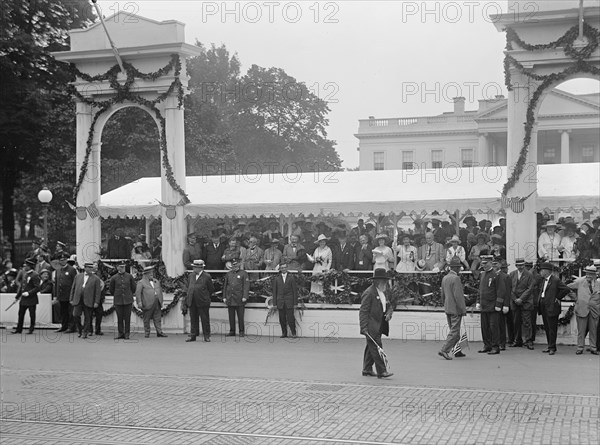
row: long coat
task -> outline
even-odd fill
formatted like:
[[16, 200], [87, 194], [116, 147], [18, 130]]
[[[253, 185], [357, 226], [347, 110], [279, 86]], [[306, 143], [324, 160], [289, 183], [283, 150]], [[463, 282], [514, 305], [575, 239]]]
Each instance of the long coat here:
[[[23, 282], [19, 291], [16, 296], [17, 299], [20, 299], [20, 306], [34, 306], [38, 304], [38, 294], [40, 287], [41, 282], [39, 276], [36, 272], [32, 271], [28, 274], [24, 274], [23, 278]], [[28, 296], [21, 295], [25, 292], [28, 292]]]
[[505, 291], [506, 280], [500, 276], [492, 269], [492, 270], [481, 272], [479, 291], [477, 301], [481, 306], [481, 312], [494, 312], [496, 307], [502, 308], [505, 304], [505, 295], [509, 292]]
[[519, 298], [522, 302], [520, 306], [523, 310], [532, 310], [534, 306], [533, 295], [532, 291], [534, 283], [533, 276], [530, 271], [524, 270], [523, 271], [519, 280], [517, 270], [510, 272], [509, 276], [511, 280], [511, 308], [513, 309], [518, 306], [514, 301]]
[[215, 247], [214, 243], [211, 241], [205, 245], [204, 250], [204, 260], [206, 264], [206, 269], [211, 270], [223, 270], [226, 264], [222, 261], [222, 257], [227, 246], [225, 243], [221, 242]]
[[278, 274], [273, 280], [272, 288], [273, 302], [273, 306], [275, 306], [279, 309], [283, 309], [285, 304], [288, 308], [296, 306], [298, 303], [298, 294], [296, 281], [294, 276], [288, 272], [287, 274], [285, 284], [281, 274]]
[[85, 287], [83, 285], [85, 273], [81, 273], [76, 276], [71, 290], [70, 301], [71, 305], [75, 306], [79, 305], [82, 299], [85, 306], [92, 308], [96, 305], [99, 305], [101, 300], [101, 280], [94, 274], [90, 274]]
[[559, 279], [553, 275], [549, 275], [549, 280], [544, 293], [544, 280], [540, 284], [539, 313], [542, 314], [542, 307], [545, 307], [547, 315], [551, 317], [560, 315], [561, 307], [560, 301], [571, 292], [570, 288]]
[[55, 283], [55, 297], [58, 301], [65, 302], [69, 301], [71, 289], [75, 278], [77, 274], [77, 272], [75, 268], [68, 264], [67, 265], [56, 270]]
[[228, 306], [240, 306], [246, 304], [241, 299], [248, 299], [250, 284], [248, 273], [244, 270], [237, 270], [239, 271], [229, 270], [225, 276], [223, 286], [223, 298], [227, 301], [225, 301]]
[[122, 274], [118, 273], [112, 276], [109, 283], [109, 290], [113, 297], [115, 305], [128, 305], [133, 303], [133, 298], [137, 287], [136, 282], [132, 275], [126, 272]]
[[445, 313], [451, 315], [466, 315], [466, 306], [464, 296], [464, 288], [460, 278], [455, 272], [451, 271], [443, 277], [441, 285], [441, 295], [444, 302]]
[[[137, 307], [144, 311], [152, 308], [156, 301], [158, 301], [161, 307], [163, 303], [163, 295], [159, 280], [154, 279], [150, 279], [147, 277], [143, 277], [137, 284], [135, 295]], [[149, 283], [153, 280], [154, 287]]]
[[211, 300], [211, 296], [214, 291], [211, 275], [203, 271], [198, 280], [196, 278], [197, 274], [193, 273], [189, 274], [188, 288], [185, 302], [187, 307], [190, 307], [193, 303], [198, 307], [203, 307], [210, 306]]
[[393, 309], [386, 291], [386, 311], [384, 312], [375, 283], [365, 290], [362, 296], [361, 305], [359, 313], [360, 333], [367, 332], [375, 339], [381, 336], [381, 334], [389, 335], [389, 326], [385, 318], [388, 314], [391, 316]]

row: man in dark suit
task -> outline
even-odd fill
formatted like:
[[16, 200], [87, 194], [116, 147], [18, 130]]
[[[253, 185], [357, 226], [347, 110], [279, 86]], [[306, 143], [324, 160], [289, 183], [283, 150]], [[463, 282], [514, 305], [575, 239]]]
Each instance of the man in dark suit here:
[[540, 265], [540, 275], [544, 281], [540, 284], [539, 312], [542, 316], [545, 331], [548, 345], [543, 352], [553, 356], [556, 352], [556, 339], [557, 335], [558, 319], [561, 312], [561, 300], [570, 293], [570, 288], [558, 278], [552, 274], [554, 267], [550, 262], [545, 262]]
[[484, 345], [483, 349], [477, 352], [493, 355], [500, 353], [500, 313], [503, 311], [508, 312], [508, 307], [504, 306], [504, 302], [506, 281], [497, 275], [492, 266], [493, 255], [480, 255], [481, 263], [484, 270], [480, 276], [480, 283], [476, 306], [476, 309], [480, 310], [481, 328]]
[[333, 253], [333, 268], [339, 271], [348, 270], [355, 270], [356, 256], [356, 252], [352, 245], [348, 241], [346, 231], [340, 231], [338, 235], [338, 243], [335, 243], [332, 249]]
[[30, 258], [26, 260], [23, 266], [23, 274], [22, 283], [14, 299], [20, 300], [19, 304], [18, 321], [17, 328], [11, 333], [16, 334], [21, 333], [23, 328], [25, 313], [29, 310], [30, 320], [30, 326], [27, 334], [32, 334], [34, 330], [36, 318], [36, 307], [38, 303], [38, 294], [40, 287], [40, 279], [37, 273], [33, 270], [36, 264], [35, 260]]
[[76, 331], [72, 325], [72, 314], [71, 307], [69, 302], [71, 289], [77, 272], [75, 268], [68, 263], [69, 256], [67, 252], [63, 252], [59, 254], [59, 260], [60, 268], [56, 269], [55, 282], [54, 297], [60, 304], [61, 328], [56, 332], [65, 332], [69, 331], [71, 326], [72, 332]]
[[212, 270], [223, 270], [225, 266], [222, 257], [227, 246], [226, 243], [221, 241], [221, 234], [219, 230], [213, 230], [211, 236], [211, 241], [207, 243], [204, 249], [204, 259], [207, 269]]
[[369, 242], [368, 235], [362, 234], [359, 238], [359, 244], [355, 247], [356, 266], [356, 270], [371, 270], [373, 262], [373, 255], [372, 250], [373, 248]]
[[[366, 337], [366, 345], [363, 357], [363, 365], [362, 376], [373, 376], [377, 375], [378, 378], [387, 378], [394, 375], [386, 369], [385, 363], [379, 353], [377, 346], [382, 347], [382, 334], [389, 335], [389, 321], [392, 317], [393, 309], [388, 296], [386, 295], [389, 291], [387, 283], [388, 279], [385, 269], [375, 269], [373, 277], [373, 284], [365, 290], [362, 296], [361, 305], [359, 313], [360, 329], [360, 333]], [[374, 363], [378, 374], [374, 374], [372, 370]]]
[[[70, 296], [70, 303], [73, 308], [73, 315], [80, 337], [87, 338], [92, 331], [92, 311], [99, 306], [101, 298], [101, 286], [100, 279], [93, 273], [94, 267], [93, 263], [84, 263], [84, 272], [79, 274], [75, 277]], [[82, 312], [84, 316], [84, 325], [82, 330], [81, 323], [81, 316]]]
[[200, 334], [200, 319], [202, 324], [202, 329], [205, 342], [210, 342], [210, 323], [209, 312], [211, 301], [211, 297], [214, 291], [211, 275], [204, 271], [205, 263], [203, 260], [196, 260], [192, 263], [193, 271], [188, 278], [188, 285], [186, 298], [182, 305], [182, 311], [185, 315], [189, 308], [190, 315], [191, 329], [190, 336], [185, 342], [194, 342]]
[[232, 268], [225, 276], [223, 284], [223, 302], [228, 306], [228, 311], [230, 328], [228, 336], [235, 336], [236, 326], [236, 313], [238, 318], [239, 330], [239, 336], [244, 338], [245, 332], [244, 315], [245, 305], [249, 297], [250, 280], [248, 274], [245, 270], [240, 270], [240, 259], [232, 259]]
[[510, 311], [510, 295], [512, 287], [512, 282], [508, 274], [508, 263], [503, 259], [496, 257], [493, 262], [494, 271], [504, 282], [502, 298], [503, 297], [502, 311], [499, 315], [500, 323], [500, 350], [506, 350], [507, 337], [508, 335], [508, 343], [510, 344], [514, 343], [514, 329], [512, 317], [512, 313]]
[[515, 261], [516, 270], [512, 271], [509, 275], [511, 282], [511, 311], [513, 315], [514, 333], [514, 343], [510, 344], [511, 347], [520, 347], [524, 345], [530, 350], [534, 349], [533, 345], [531, 319], [531, 312], [533, 309], [533, 296], [531, 292], [533, 285], [533, 277], [531, 273], [525, 269], [525, 260], [520, 258]]
[[288, 325], [291, 332], [291, 338], [297, 338], [294, 310], [298, 303], [298, 292], [295, 278], [288, 273], [288, 263], [284, 261], [280, 265], [280, 274], [275, 277], [272, 284], [273, 306], [278, 308], [279, 316], [279, 320], [282, 332], [281, 338], [286, 338], [288, 335]]
[[203, 246], [197, 242], [196, 232], [190, 232], [187, 237], [188, 243], [184, 249], [182, 256], [184, 267], [188, 270], [192, 268], [192, 264], [194, 260], [198, 260], [203, 258]]
[[136, 282], [132, 275], [126, 272], [126, 263], [123, 261], [117, 265], [117, 273], [111, 277], [109, 284], [109, 292], [113, 295], [115, 311], [117, 316], [118, 331], [118, 335], [117, 339], [129, 339], [130, 335], [130, 321], [133, 302], [133, 297], [136, 290]]

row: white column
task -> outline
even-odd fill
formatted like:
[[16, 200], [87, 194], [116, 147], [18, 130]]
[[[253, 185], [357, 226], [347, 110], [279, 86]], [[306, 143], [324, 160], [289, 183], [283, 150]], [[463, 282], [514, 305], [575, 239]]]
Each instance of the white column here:
[[[525, 207], [522, 213], [515, 213], [510, 209], [506, 209], [507, 231], [507, 260], [509, 264], [514, 264], [515, 258], [523, 258], [528, 261], [535, 261], [537, 248], [536, 220], [535, 211], [537, 193], [533, 193], [525, 202]], [[512, 173], [520, 154], [525, 133], [524, 123], [527, 119], [526, 115], [529, 97], [535, 86], [528, 88], [529, 80], [517, 71], [511, 70], [513, 82], [515, 89], [509, 93], [508, 102], [507, 168], [508, 176]], [[508, 193], [508, 197], [526, 197], [536, 189], [537, 175], [537, 142], [536, 129], [534, 128], [525, 166], [519, 180]]]
[[566, 164], [570, 162], [570, 136], [571, 130], [561, 130], [561, 164]]
[[479, 165], [483, 166], [489, 163], [489, 152], [488, 133], [482, 133], [479, 135], [478, 154], [478, 161]]
[[[166, 148], [174, 179], [185, 192], [186, 188], [185, 153], [184, 118], [184, 108], [178, 108], [178, 101], [176, 96], [172, 95], [166, 99], [165, 107], [161, 110], [166, 121]], [[186, 241], [187, 227], [184, 211], [184, 207], [178, 205], [174, 219], [170, 219], [166, 215], [166, 207], [161, 207], [161, 214], [163, 242], [162, 254], [168, 276], [175, 277], [185, 273], [182, 256]], [[161, 153], [161, 201], [168, 205], [175, 205], [183, 198], [167, 181], [166, 171], [162, 161]]]
[[[101, 240], [101, 227], [100, 218], [91, 218], [89, 213], [85, 212], [85, 219], [76, 218], [76, 249], [77, 261], [80, 267], [86, 262], [96, 261], [100, 258]], [[88, 170], [80, 187], [76, 202], [76, 207], [89, 207], [93, 202], [97, 207], [100, 203], [101, 181], [100, 146], [99, 142], [100, 136], [95, 131], [91, 154], [88, 161]], [[76, 181], [78, 180], [81, 167], [84, 161], [87, 147], [87, 141], [92, 121], [92, 106], [78, 101], [76, 107], [76, 158], [77, 174]], [[78, 216], [83, 216], [83, 212], [78, 212]]]

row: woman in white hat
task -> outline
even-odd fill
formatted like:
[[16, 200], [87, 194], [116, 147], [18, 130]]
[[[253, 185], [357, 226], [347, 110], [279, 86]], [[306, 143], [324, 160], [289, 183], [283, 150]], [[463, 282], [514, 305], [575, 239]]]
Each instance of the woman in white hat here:
[[[318, 246], [315, 250], [312, 256], [311, 255], [307, 255], [308, 260], [312, 263], [314, 263], [313, 272], [312, 276], [321, 274], [330, 270], [332, 262], [332, 251], [327, 245], [328, 238], [323, 234], [320, 234], [316, 242]], [[311, 284], [311, 293], [322, 295], [323, 293], [323, 283], [314, 281]]]
[[131, 259], [136, 261], [142, 265], [144, 265], [145, 261], [151, 259], [149, 252], [144, 252], [143, 249], [143, 244], [140, 242], [136, 242], [134, 245], [131, 256]]
[[464, 248], [460, 244], [460, 239], [457, 235], [453, 235], [449, 242], [449, 246], [446, 251], [446, 263], [449, 265], [453, 257], [457, 257], [465, 268], [465, 270], [469, 270], [469, 266], [466, 260], [466, 253]]
[[381, 268], [386, 270], [390, 270], [392, 265], [394, 261], [394, 254], [391, 248], [386, 245], [386, 242], [388, 238], [388, 234], [383, 233], [376, 235], [376, 242], [378, 245], [373, 250], [373, 259], [374, 265], [373, 270]]
[[561, 236], [556, 231], [557, 224], [553, 221], [548, 221], [542, 228], [546, 229], [540, 236], [538, 240], [538, 255], [542, 260], [555, 262], [552, 264], [558, 264], [559, 255], [560, 255], [558, 248], [561, 242]]
[[417, 248], [411, 244], [411, 240], [409, 235], [403, 235], [402, 240], [402, 244], [395, 248], [399, 260], [396, 267], [396, 272], [413, 272], [415, 269], [415, 262], [417, 259]]

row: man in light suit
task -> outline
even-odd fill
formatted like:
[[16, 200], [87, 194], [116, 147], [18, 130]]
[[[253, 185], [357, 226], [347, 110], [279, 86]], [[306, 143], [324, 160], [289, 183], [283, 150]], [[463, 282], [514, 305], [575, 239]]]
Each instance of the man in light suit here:
[[137, 284], [135, 294], [137, 307], [142, 310], [145, 335], [145, 339], [150, 336], [150, 321], [152, 319], [157, 333], [157, 337], [168, 337], [163, 333], [161, 325], [163, 298], [160, 282], [153, 277], [154, 270], [154, 266], [144, 267], [142, 279]]
[[273, 306], [278, 308], [279, 316], [279, 320], [282, 332], [281, 338], [286, 338], [288, 335], [288, 325], [291, 332], [291, 338], [297, 338], [294, 311], [298, 304], [298, 294], [297, 285], [294, 277], [288, 273], [288, 263], [284, 261], [280, 265], [280, 274], [275, 277], [272, 284]]
[[189, 309], [190, 315], [191, 329], [190, 336], [185, 342], [194, 342], [200, 334], [199, 327], [201, 319], [202, 325], [202, 329], [205, 342], [210, 342], [210, 336], [211, 332], [210, 323], [209, 312], [211, 301], [211, 297], [214, 291], [211, 275], [204, 271], [205, 263], [203, 260], [195, 260], [192, 265], [194, 271], [189, 275], [187, 293], [185, 300], [182, 304], [182, 311], [185, 315]]
[[510, 344], [511, 347], [521, 347], [524, 345], [530, 350], [534, 349], [533, 344], [532, 333], [531, 312], [534, 306], [532, 290], [534, 285], [533, 275], [525, 269], [525, 260], [519, 257], [515, 262], [516, 270], [512, 271], [509, 275], [511, 282], [511, 295], [510, 299], [511, 311], [513, 315], [514, 335], [514, 343]]
[[285, 245], [283, 252], [283, 261], [287, 261], [289, 270], [300, 271], [302, 270], [302, 266], [299, 262], [297, 258], [299, 251], [304, 249], [303, 245], [299, 243], [299, 238], [295, 235], [291, 235], [289, 244]]
[[442, 244], [435, 242], [433, 232], [426, 232], [425, 237], [426, 243], [418, 248], [418, 259], [425, 262], [424, 271], [434, 271], [439, 272], [445, 266], [445, 250]]
[[[94, 274], [94, 264], [90, 262], [84, 264], [84, 272], [77, 275], [74, 280], [71, 290], [70, 303], [73, 308], [73, 317], [80, 337], [87, 338], [92, 332], [92, 314], [93, 310], [99, 307], [101, 299], [101, 287], [100, 278]], [[82, 330], [81, 323], [81, 316], [82, 312], [84, 316], [84, 324]]]
[[29, 310], [30, 320], [30, 325], [28, 334], [32, 334], [34, 330], [36, 319], [36, 307], [38, 303], [38, 294], [40, 287], [40, 279], [38, 275], [34, 270], [37, 262], [33, 259], [27, 259], [23, 266], [23, 275], [22, 282], [15, 297], [16, 300], [20, 300], [19, 304], [18, 321], [17, 328], [11, 333], [16, 334], [21, 333], [23, 328], [25, 313]]
[[[389, 291], [387, 283], [388, 279], [385, 269], [375, 269], [373, 277], [373, 284], [365, 290], [362, 296], [361, 305], [359, 313], [360, 333], [366, 337], [366, 345], [363, 356], [363, 363], [362, 376], [373, 376], [377, 375], [378, 378], [387, 378], [394, 375], [386, 369], [385, 363], [379, 353], [377, 346], [382, 347], [382, 334], [389, 335], [389, 321], [392, 317], [393, 309], [387, 294]], [[378, 374], [374, 374], [372, 370], [374, 363]], [[371, 338], [366, 335], [369, 334]]]
[[597, 349], [598, 343], [597, 335], [598, 323], [600, 312], [600, 283], [597, 279], [597, 269], [594, 265], [584, 268], [586, 276], [577, 279], [572, 283], [568, 285], [569, 289], [576, 290], [576, 302], [574, 311], [576, 316], [578, 332], [577, 347], [576, 354], [580, 355], [584, 352], [586, 334], [589, 332], [589, 340], [590, 352], [595, 355], [599, 354]]
[[540, 265], [540, 275], [544, 281], [540, 284], [539, 313], [542, 315], [548, 346], [543, 352], [553, 356], [556, 352], [556, 339], [557, 335], [558, 319], [561, 312], [561, 300], [570, 293], [570, 289], [558, 278], [552, 274], [554, 267], [550, 262], [545, 262]]

